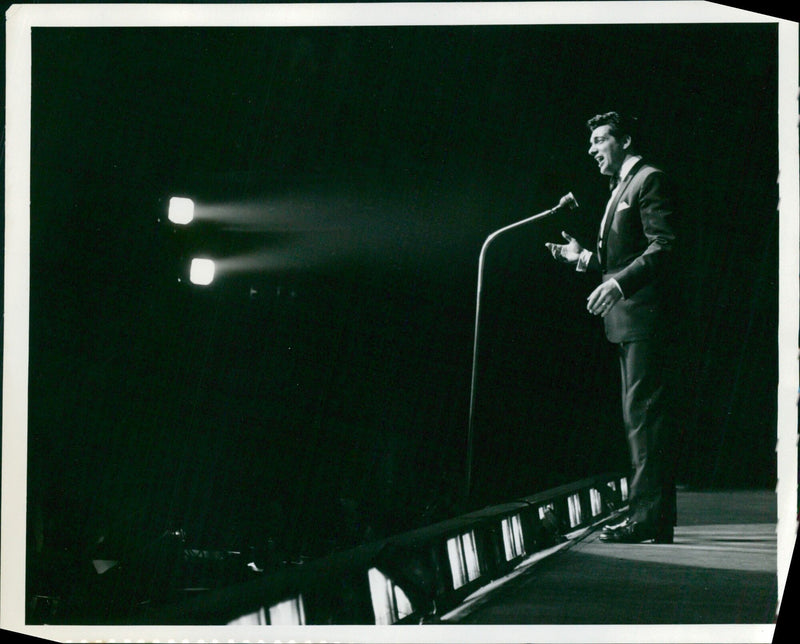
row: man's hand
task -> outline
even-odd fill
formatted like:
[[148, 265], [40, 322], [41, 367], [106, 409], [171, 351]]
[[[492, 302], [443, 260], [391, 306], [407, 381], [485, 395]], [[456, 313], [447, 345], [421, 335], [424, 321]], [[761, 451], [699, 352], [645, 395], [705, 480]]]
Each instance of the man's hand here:
[[546, 243], [545, 245], [557, 261], [565, 262], [571, 264], [576, 264], [580, 256], [584, 249], [578, 242], [567, 233], [562, 231], [562, 237], [569, 243], [562, 245], [551, 243]]
[[614, 281], [609, 280], [603, 283], [594, 290], [589, 296], [587, 302], [587, 309], [591, 314], [605, 317], [617, 302], [622, 298], [622, 294], [619, 288]]

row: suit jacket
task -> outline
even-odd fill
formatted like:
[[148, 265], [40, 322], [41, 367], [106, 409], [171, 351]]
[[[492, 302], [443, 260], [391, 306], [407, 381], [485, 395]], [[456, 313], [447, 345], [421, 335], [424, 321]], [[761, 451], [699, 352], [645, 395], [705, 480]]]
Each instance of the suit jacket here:
[[670, 274], [675, 236], [673, 229], [673, 201], [669, 187], [662, 171], [640, 160], [622, 181], [609, 206], [609, 213], [598, 237], [598, 248], [588, 265], [601, 271], [603, 282], [614, 277], [625, 295], [604, 318], [605, 332], [609, 341], [616, 343], [657, 336], [665, 330], [666, 282]]

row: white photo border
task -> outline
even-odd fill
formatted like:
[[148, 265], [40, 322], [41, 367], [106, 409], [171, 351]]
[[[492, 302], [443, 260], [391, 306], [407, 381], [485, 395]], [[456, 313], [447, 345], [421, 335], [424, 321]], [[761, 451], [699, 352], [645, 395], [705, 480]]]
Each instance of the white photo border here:
[[221, 27], [548, 24], [678, 23], [772, 23], [778, 26], [779, 42], [780, 232], [778, 436], [778, 528], [778, 599], [782, 598], [797, 531], [797, 459], [798, 336], [800, 195], [798, 153], [798, 23], [710, 3], [690, 2], [551, 2], [248, 4], [51, 4], [13, 5], [7, 13], [6, 62], [5, 278], [3, 386], [2, 550], [0, 561], [0, 626], [7, 630], [60, 641], [329, 641], [374, 642], [419, 641], [454, 642], [624, 642], [701, 641], [738, 642], [771, 641], [774, 625], [640, 626], [627, 630], [612, 626], [507, 626], [490, 629], [472, 626], [310, 627], [212, 627], [34, 626], [25, 624], [25, 503], [28, 373], [30, 191], [31, 31], [32, 27], [119, 27], [210, 26]]

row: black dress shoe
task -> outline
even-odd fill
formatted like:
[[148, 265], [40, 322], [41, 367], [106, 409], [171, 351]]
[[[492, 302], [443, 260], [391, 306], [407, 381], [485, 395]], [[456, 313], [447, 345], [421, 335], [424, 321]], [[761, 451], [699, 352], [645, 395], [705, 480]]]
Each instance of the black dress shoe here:
[[609, 543], [619, 543], [630, 544], [651, 541], [658, 543], [672, 543], [672, 534], [671, 530], [664, 530], [631, 521], [630, 521], [613, 530], [603, 531], [599, 537], [601, 541]]
[[631, 522], [631, 519], [626, 517], [621, 521], [615, 524], [610, 524], [603, 527], [602, 530], [605, 533], [612, 531], [618, 530], [618, 529], [623, 527]]
[[672, 544], [674, 540], [674, 528], [672, 524], [659, 526], [656, 529], [655, 535], [653, 539], [654, 543], [661, 544]]

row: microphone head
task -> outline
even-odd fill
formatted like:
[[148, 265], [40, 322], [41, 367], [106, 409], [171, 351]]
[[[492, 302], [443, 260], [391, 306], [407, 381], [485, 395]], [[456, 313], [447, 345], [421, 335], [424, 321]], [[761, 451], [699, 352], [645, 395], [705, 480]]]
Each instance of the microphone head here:
[[558, 209], [566, 207], [570, 209], [568, 210], [573, 210], [579, 207], [578, 203], [571, 192], [562, 197], [559, 202]]

